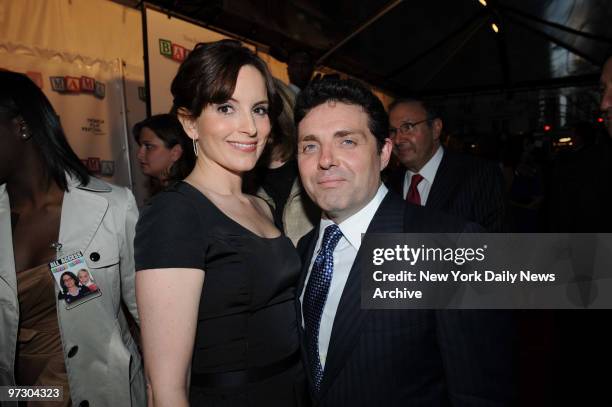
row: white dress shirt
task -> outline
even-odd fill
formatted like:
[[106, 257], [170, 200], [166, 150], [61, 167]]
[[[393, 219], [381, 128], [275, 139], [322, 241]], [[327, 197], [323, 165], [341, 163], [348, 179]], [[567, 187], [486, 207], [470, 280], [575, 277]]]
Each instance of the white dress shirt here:
[[[423, 176], [423, 180], [417, 186], [421, 200], [421, 205], [425, 205], [428, 197], [444, 153], [442, 146], [439, 146], [436, 152], [432, 157], [418, 173]], [[403, 197], [405, 198], [407, 195], [412, 177], [415, 173], [407, 170], [405, 175], [403, 187]]]
[[[338, 225], [343, 235], [340, 239], [333, 253], [333, 263], [334, 267], [328, 295], [323, 310], [319, 330], [318, 345], [321, 365], [324, 369], [334, 320], [346, 282], [361, 244], [362, 236], [366, 231], [380, 204], [389, 190], [382, 183], [376, 194], [369, 203], [356, 213]], [[305, 281], [304, 288], [300, 296], [300, 303], [303, 304], [303, 297], [310, 275], [314, 261], [321, 247], [325, 228], [335, 222], [328, 219], [321, 219], [318, 238], [310, 264], [308, 274]], [[302, 312], [302, 326], [303, 324], [303, 310]]]

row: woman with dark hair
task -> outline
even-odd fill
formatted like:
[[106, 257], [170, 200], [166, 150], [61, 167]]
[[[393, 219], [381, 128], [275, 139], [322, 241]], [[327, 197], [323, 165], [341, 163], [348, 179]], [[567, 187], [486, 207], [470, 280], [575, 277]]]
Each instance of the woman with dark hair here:
[[168, 114], [155, 115], [136, 124], [133, 128], [133, 135], [139, 146], [137, 157], [143, 173], [148, 176], [148, 188], [150, 196], [154, 195], [162, 190], [174, 181], [182, 180], [189, 175], [195, 165], [195, 157], [190, 140], [185, 133], [180, 123], [174, 115]]
[[291, 89], [281, 81], [275, 78], [275, 85], [283, 104], [283, 110], [273, 124], [271, 135], [271, 140], [257, 166], [249, 176], [245, 190], [258, 196], [265, 200], [272, 208], [276, 226], [286, 234], [296, 246], [300, 238], [312, 229], [320, 217], [320, 210], [310, 199], [304, 191], [299, 178], [296, 158], [297, 140], [293, 116], [293, 110], [295, 103], [295, 97]]
[[155, 406], [213, 405], [218, 406], [302, 406], [307, 395], [299, 353], [298, 330], [295, 300], [300, 261], [291, 241], [274, 226], [271, 212], [264, 200], [242, 193], [242, 176], [254, 167], [269, 139], [271, 123], [281, 110], [272, 78], [264, 62], [237, 41], [223, 40], [218, 42], [198, 45], [180, 67], [171, 87], [174, 98], [174, 109], [193, 144], [197, 157], [195, 168], [187, 178], [157, 195], [144, 210], [138, 224], [135, 244], [137, 295], [150, 402]]
[[85, 296], [90, 293], [89, 289], [83, 287], [79, 285], [79, 281], [75, 275], [71, 272], [68, 271], [63, 273], [60, 277], [60, 283], [65, 301], [69, 304], [74, 301]]
[[[41, 90], [26, 75], [0, 70], [0, 219], [0, 340], [0, 386], [63, 386], [63, 402], [54, 405], [103, 405], [141, 406], [145, 404], [144, 377], [138, 349], [131, 336], [121, 303], [125, 304], [137, 321], [134, 290], [133, 235], [137, 214], [135, 201], [129, 190], [110, 185], [90, 176], [67, 142], [57, 115]], [[104, 295], [67, 309], [66, 299], [58, 298], [59, 289], [49, 270], [50, 263], [69, 256], [73, 259], [79, 258], [95, 275]]]

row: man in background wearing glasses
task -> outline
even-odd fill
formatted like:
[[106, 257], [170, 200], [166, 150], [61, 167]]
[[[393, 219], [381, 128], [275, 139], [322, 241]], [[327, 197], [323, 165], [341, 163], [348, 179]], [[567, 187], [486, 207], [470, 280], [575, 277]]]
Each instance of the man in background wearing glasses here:
[[390, 188], [401, 194], [409, 202], [445, 212], [479, 224], [492, 233], [501, 231], [504, 221], [503, 178], [500, 170], [493, 164], [471, 156], [466, 156], [443, 148], [440, 143], [440, 139], [443, 123], [437, 112], [424, 101], [419, 99], [399, 99], [389, 105], [390, 132], [394, 153], [405, 168], [390, 177], [388, 183]]

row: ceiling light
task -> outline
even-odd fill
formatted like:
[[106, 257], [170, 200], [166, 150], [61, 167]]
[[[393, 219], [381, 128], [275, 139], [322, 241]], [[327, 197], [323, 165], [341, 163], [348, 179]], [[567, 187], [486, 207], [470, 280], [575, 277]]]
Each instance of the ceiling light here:
[[492, 23], [491, 26], [492, 30], [496, 33], [500, 32], [499, 31], [499, 27], [494, 23]]
[[482, 4], [485, 8], [487, 5], [487, 4], [486, 0], [479, 0], [480, 4]]

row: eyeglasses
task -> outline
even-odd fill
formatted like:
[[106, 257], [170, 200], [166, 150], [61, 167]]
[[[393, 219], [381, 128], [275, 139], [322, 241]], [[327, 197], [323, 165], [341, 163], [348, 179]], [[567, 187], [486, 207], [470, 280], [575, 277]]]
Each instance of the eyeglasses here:
[[427, 122], [430, 122], [434, 119], [425, 119], [414, 123], [410, 122], [404, 122], [397, 128], [390, 127], [389, 130], [389, 136], [391, 137], [395, 137], [399, 131], [400, 134], [405, 135], [410, 134], [415, 129], [417, 125]]

